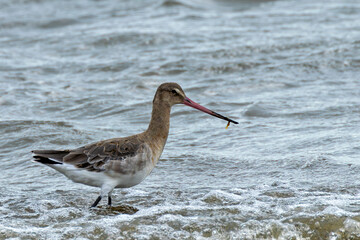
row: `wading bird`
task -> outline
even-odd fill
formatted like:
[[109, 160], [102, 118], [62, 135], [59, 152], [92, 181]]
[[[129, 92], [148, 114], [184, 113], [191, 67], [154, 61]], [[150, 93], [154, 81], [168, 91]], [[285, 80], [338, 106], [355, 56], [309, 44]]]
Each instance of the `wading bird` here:
[[221, 115], [202, 106], [189, 99], [185, 94], [181, 87], [176, 83], [163, 83], [158, 88], [153, 100], [153, 106], [151, 120], [147, 130], [141, 133], [127, 137], [104, 140], [71, 150], [32, 150], [34, 161], [44, 164], [60, 172], [73, 181], [87, 185], [101, 188], [101, 193], [91, 207], [96, 207], [103, 197], [108, 197], [108, 205], [111, 206], [111, 194], [114, 188], [128, 188], [136, 185], [143, 181], [151, 172], [157, 163], [161, 155], [168, 137], [171, 107], [176, 104], [184, 104], [214, 116], [236, 124], [237, 122]]

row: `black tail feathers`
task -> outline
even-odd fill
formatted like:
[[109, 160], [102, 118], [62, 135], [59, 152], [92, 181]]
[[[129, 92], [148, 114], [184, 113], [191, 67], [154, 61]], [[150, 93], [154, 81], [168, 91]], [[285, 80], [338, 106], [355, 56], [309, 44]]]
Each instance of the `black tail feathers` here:
[[71, 151], [67, 150], [33, 150], [32, 152], [35, 159], [34, 161], [45, 164], [62, 164], [63, 160], [63, 158]]
[[44, 164], [63, 164], [60, 162], [54, 161], [48, 158], [40, 156], [32, 156], [34, 157], [34, 161]]

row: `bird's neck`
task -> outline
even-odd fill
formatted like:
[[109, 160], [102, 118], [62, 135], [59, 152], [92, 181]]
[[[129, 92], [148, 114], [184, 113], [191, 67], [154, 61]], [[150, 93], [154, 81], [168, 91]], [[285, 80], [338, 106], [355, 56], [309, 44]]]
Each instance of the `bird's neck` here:
[[170, 114], [171, 106], [161, 101], [154, 101], [153, 104], [151, 119], [149, 126], [145, 133], [150, 141], [152, 145], [152, 149], [158, 152], [161, 154], [166, 142], [169, 131], [170, 119]]

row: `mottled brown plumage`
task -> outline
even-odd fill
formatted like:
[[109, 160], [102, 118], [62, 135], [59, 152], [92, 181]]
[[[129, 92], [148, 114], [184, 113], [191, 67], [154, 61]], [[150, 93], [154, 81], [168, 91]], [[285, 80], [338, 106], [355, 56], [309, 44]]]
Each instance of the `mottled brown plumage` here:
[[170, 110], [173, 105], [182, 103], [193, 107], [217, 117], [237, 123], [236, 122], [220, 115], [201, 106], [188, 99], [180, 86], [176, 83], [164, 83], [159, 86], [154, 97], [152, 114], [150, 123], [148, 128], [145, 132], [124, 138], [117, 138], [105, 140], [74, 149], [70, 150], [33, 150], [35, 161], [45, 164], [57, 170], [75, 182], [83, 183], [87, 185], [101, 187], [101, 194], [92, 206], [95, 207], [103, 196], [108, 195], [109, 205], [111, 204], [111, 193], [114, 188], [130, 187], [139, 183], [147, 176], [148, 176], [158, 161], [164, 148], [169, 133], [170, 117]]

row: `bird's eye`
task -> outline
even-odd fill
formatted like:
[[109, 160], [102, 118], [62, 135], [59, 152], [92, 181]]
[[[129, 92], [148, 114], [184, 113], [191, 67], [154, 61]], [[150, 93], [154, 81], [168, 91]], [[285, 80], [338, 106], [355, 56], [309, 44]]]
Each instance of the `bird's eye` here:
[[176, 90], [173, 89], [171, 92], [175, 95], [177, 95], [178, 94]]

